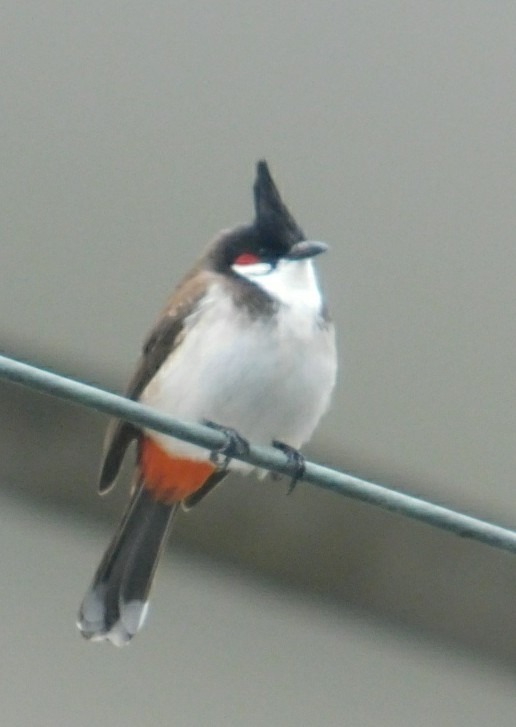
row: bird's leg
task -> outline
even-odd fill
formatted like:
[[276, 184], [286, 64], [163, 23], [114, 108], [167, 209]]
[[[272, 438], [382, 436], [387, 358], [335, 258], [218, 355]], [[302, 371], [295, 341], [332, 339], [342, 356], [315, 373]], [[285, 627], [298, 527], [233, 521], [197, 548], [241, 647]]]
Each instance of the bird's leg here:
[[214, 450], [210, 454], [210, 461], [218, 467], [224, 470], [227, 468], [232, 458], [248, 454], [250, 449], [249, 442], [238, 433], [235, 429], [218, 424], [210, 420], [203, 419], [202, 424], [222, 433], [226, 436], [226, 442], [220, 447]]
[[271, 445], [282, 452], [287, 456], [291, 470], [292, 478], [290, 482], [287, 494], [290, 495], [295, 488], [298, 482], [305, 473], [305, 459], [301, 452], [287, 444], [274, 439]]

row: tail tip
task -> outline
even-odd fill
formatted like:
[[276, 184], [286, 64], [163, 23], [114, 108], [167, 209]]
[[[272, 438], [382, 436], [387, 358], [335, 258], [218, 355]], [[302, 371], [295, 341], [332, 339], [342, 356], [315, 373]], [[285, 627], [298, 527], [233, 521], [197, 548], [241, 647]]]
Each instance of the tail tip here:
[[105, 600], [106, 588], [98, 585], [97, 588], [89, 591], [84, 599], [80, 609], [77, 624], [79, 630], [84, 638], [94, 642], [109, 641], [114, 645], [118, 647], [127, 645], [142, 627], [147, 617], [149, 606], [149, 601], [134, 600], [120, 603], [117, 616], [114, 620], [110, 619]]

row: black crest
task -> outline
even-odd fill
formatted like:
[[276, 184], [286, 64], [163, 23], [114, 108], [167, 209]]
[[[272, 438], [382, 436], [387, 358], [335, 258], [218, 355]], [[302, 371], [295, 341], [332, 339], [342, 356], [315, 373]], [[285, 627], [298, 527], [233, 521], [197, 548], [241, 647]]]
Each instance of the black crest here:
[[302, 230], [296, 222], [285, 205], [273, 180], [265, 160], [260, 160], [257, 164], [256, 177], [254, 185], [254, 196], [256, 217], [254, 223], [262, 240], [267, 241], [269, 245], [283, 249], [288, 249], [297, 242], [306, 239]]

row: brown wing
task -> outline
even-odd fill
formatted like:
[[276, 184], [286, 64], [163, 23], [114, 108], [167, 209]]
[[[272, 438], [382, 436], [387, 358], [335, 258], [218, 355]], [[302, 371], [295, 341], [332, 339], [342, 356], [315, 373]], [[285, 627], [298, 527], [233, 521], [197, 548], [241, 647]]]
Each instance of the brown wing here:
[[[214, 272], [194, 272], [181, 284], [171, 298], [157, 323], [144, 343], [142, 355], [136, 370], [127, 389], [126, 395], [136, 401], [170, 353], [181, 343], [185, 319], [194, 311], [209, 285], [216, 276]], [[104, 448], [104, 457], [99, 478], [99, 493], [106, 493], [114, 483], [129, 444], [140, 436], [140, 431], [136, 426], [121, 420], [112, 420], [106, 433]]]

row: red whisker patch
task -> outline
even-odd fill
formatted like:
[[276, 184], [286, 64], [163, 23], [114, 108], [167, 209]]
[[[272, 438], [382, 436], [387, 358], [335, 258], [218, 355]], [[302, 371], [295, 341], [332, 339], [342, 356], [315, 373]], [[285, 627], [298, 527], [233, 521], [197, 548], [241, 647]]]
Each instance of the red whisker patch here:
[[260, 258], [256, 255], [252, 253], [241, 253], [236, 259], [234, 264], [239, 265], [250, 265], [255, 264], [260, 262]]

